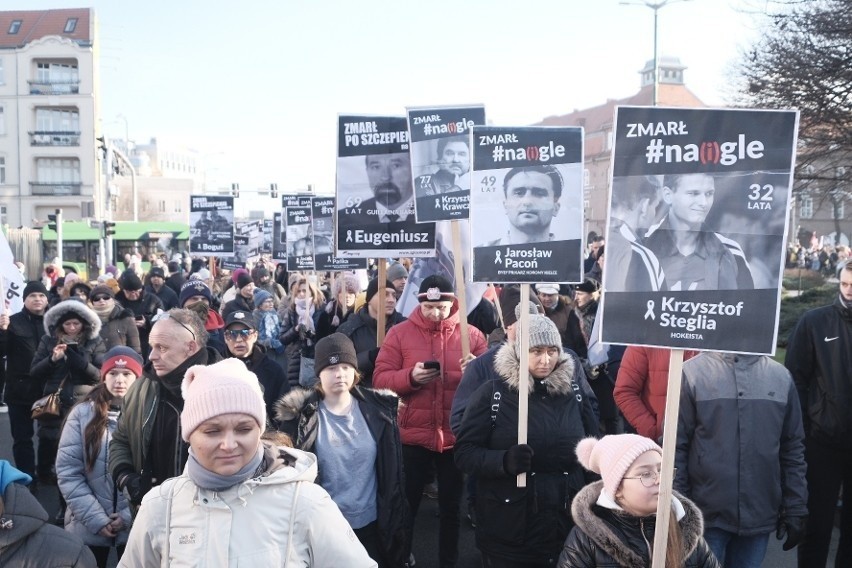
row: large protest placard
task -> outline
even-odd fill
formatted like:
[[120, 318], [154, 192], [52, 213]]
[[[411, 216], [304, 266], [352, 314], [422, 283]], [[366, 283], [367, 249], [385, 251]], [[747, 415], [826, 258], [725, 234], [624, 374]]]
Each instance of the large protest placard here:
[[634, 107], [616, 108], [611, 193], [603, 271], [602, 338], [603, 342], [763, 354], [774, 353], [778, 323], [778, 314], [798, 122], [797, 111], [730, 110]]
[[191, 255], [196, 255], [220, 257], [228, 257], [234, 255], [234, 198], [230, 196], [190, 196], [190, 228], [189, 251]]
[[483, 106], [463, 106], [459, 107], [420, 107], [407, 109], [408, 128], [411, 144], [410, 156], [413, 175], [413, 188], [415, 199], [415, 214], [418, 222], [461, 219], [468, 218], [470, 187], [470, 169], [471, 165], [470, 132], [472, 125], [485, 125], [485, 110]]
[[310, 199], [306, 207], [287, 207], [284, 214], [287, 248], [287, 271], [309, 271], [314, 270], [314, 259]]
[[272, 247], [273, 219], [263, 219], [261, 253], [268, 255], [272, 253]]
[[15, 259], [4, 232], [0, 230], [0, 294], [2, 294], [2, 301], [0, 301], [0, 314], [8, 315], [10, 316], [21, 311], [23, 307], [23, 291], [26, 284], [24, 281], [22, 273], [14, 263]]
[[286, 252], [286, 233], [283, 220], [283, 210], [273, 213], [272, 246], [272, 259], [278, 261], [282, 261], [286, 262], [287, 255]]
[[473, 281], [517, 283], [532, 282], [579, 282], [582, 278], [583, 184], [583, 129], [575, 127], [507, 127], [473, 126], [473, 168], [470, 215], [473, 250]]
[[343, 258], [335, 256], [334, 249], [334, 225], [335, 197], [314, 197], [311, 202], [314, 246], [314, 265], [316, 271], [336, 271], [362, 269], [367, 269], [367, 260], [356, 258]]
[[417, 223], [415, 219], [407, 125], [405, 117], [353, 116], [340, 115], [339, 119], [337, 173], [336, 250], [339, 257], [367, 258], [381, 256], [417, 256], [430, 255], [434, 252], [435, 232], [434, 223]]

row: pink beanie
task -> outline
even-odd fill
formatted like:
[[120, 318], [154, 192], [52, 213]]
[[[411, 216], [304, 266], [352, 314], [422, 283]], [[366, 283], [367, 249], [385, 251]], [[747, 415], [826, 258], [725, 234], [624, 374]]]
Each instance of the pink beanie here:
[[208, 366], [196, 365], [188, 369], [184, 377], [181, 387], [185, 405], [181, 414], [181, 429], [183, 440], [188, 441], [190, 434], [203, 422], [220, 415], [232, 413], [246, 414], [253, 417], [261, 428], [265, 429], [266, 419], [266, 410], [263, 396], [257, 376], [248, 370], [243, 362], [235, 358], [229, 358]]
[[637, 458], [642, 454], [648, 451], [655, 451], [662, 454], [662, 449], [655, 442], [648, 438], [634, 434], [606, 435], [599, 440], [595, 438], [587, 438], [578, 443], [576, 450], [576, 454], [582, 466], [586, 469], [601, 475], [604, 485], [604, 489], [609, 497], [614, 498], [624, 476]]

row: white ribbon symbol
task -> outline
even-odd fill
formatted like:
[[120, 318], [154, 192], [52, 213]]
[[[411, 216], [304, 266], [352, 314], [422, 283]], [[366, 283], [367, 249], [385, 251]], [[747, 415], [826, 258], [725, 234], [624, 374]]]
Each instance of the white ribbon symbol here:
[[351, 230], [347, 230], [347, 233], [346, 242], [352, 242], [352, 232]]
[[502, 262], [501, 259], [501, 253], [498, 249], [498, 251], [495, 251], [495, 264], [499, 264]]
[[643, 319], [647, 320], [650, 316], [650, 319], [654, 320], [655, 319], [655, 315], [654, 310], [655, 302], [652, 300], [648, 300], [646, 306], [647, 304], [647, 309]]

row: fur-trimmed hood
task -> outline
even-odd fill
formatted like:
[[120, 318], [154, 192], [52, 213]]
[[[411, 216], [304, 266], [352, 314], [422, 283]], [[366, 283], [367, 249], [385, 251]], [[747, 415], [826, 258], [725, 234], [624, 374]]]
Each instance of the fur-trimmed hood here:
[[89, 329], [86, 335], [86, 339], [90, 340], [98, 337], [102, 326], [101, 321], [97, 314], [82, 301], [74, 299], [69, 299], [58, 303], [45, 313], [43, 321], [45, 331], [48, 335], [52, 335], [58, 321], [64, 316], [70, 313], [74, 313], [83, 321], [89, 324]]
[[[319, 394], [315, 389], [296, 388], [292, 389], [278, 400], [274, 405], [275, 417], [281, 422], [286, 422], [295, 419], [302, 413], [306, 406], [312, 405], [316, 407], [320, 399]], [[363, 400], [370, 396], [380, 404], [395, 409], [399, 402], [398, 394], [388, 389], [363, 389], [356, 385], [351, 392], [356, 399]]]
[[[541, 381], [546, 386], [548, 394], [553, 396], [574, 394], [574, 390], [572, 382], [575, 374], [575, 360], [562, 350], [559, 360], [554, 370], [549, 376]], [[512, 390], [518, 391], [520, 382], [519, 365], [520, 361], [514, 342], [508, 342], [501, 347], [494, 356], [494, 370]], [[533, 392], [534, 380], [530, 375], [529, 386], [529, 393]]]
[[[630, 548], [593, 509], [603, 488], [603, 482], [599, 481], [588, 485], [579, 492], [572, 502], [571, 511], [576, 527], [584, 533], [607, 554], [622, 566], [645, 568], [646, 564], [642, 557]], [[682, 531], [685, 547], [685, 557], [689, 557], [697, 547], [704, 532], [703, 518], [697, 506], [691, 501], [674, 491], [672, 495], [679, 500], [685, 511], [685, 515], [679, 521]], [[613, 511], [612, 515], [625, 515], [625, 523], [635, 518], [617, 511]]]

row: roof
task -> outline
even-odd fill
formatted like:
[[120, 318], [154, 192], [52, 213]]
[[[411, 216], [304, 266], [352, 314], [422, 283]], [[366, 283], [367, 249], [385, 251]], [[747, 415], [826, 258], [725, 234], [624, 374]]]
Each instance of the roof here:
[[[170, 236], [179, 240], [187, 240], [189, 233], [189, 226], [185, 223], [162, 221], [148, 221], [144, 222], [116, 221], [115, 226], [115, 233], [113, 239], [119, 241], [140, 241], [157, 240], [165, 236]], [[100, 228], [91, 228], [87, 221], [62, 221], [63, 241], [94, 241], [99, 239], [100, 233]], [[56, 232], [45, 226], [42, 230], [42, 240], [47, 241], [56, 241]]]
[[[604, 136], [591, 136], [589, 135], [611, 129], [614, 116], [614, 110], [616, 106], [651, 106], [653, 97], [653, 85], [647, 85], [632, 96], [620, 99], [610, 99], [604, 104], [573, 112], [563, 115], [547, 117], [535, 125], [548, 126], [582, 126], [585, 130], [585, 155], [592, 156], [608, 151], [605, 145], [606, 141]], [[660, 83], [658, 87], [658, 106], [688, 107], [705, 107], [706, 105], [686, 87], [681, 84], [668, 84]]]
[[[92, 46], [93, 39], [92, 22], [94, 18], [93, 8], [75, 8], [73, 9], [37, 10], [27, 11], [0, 11], [0, 49], [19, 48], [29, 43], [48, 36], [61, 36], [84, 46]], [[77, 18], [76, 24], [72, 32], [65, 32], [66, 26], [71, 18]], [[14, 21], [20, 21], [20, 25], [16, 33], [10, 34], [10, 29]]]

